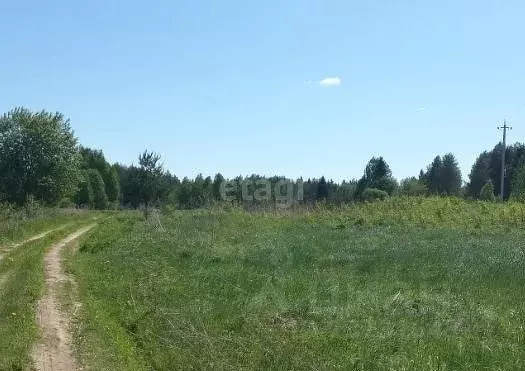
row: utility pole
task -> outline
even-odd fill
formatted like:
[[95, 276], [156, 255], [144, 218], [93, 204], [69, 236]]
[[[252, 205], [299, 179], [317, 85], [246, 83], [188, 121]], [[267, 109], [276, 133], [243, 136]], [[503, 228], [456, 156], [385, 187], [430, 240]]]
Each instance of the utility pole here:
[[501, 159], [501, 174], [500, 193], [500, 197], [502, 202], [504, 199], [504, 194], [505, 174], [505, 167], [506, 145], [506, 133], [507, 129], [511, 130], [513, 128], [508, 126], [507, 125], [506, 119], [503, 126], [497, 128], [503, 130], [502, 152]]

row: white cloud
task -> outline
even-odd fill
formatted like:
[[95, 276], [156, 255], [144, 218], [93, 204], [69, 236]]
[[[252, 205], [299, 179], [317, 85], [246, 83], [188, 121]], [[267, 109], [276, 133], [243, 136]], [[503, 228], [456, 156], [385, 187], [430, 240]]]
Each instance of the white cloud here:
[[422, 112], [426, 111], [426, 108], [425, 107], [421, 107], [417, 109], [417, 112]]
[[328, 77], [319, 81], [319, 85], [329, 87], [342, 85], [342, 79], [338, 77]]

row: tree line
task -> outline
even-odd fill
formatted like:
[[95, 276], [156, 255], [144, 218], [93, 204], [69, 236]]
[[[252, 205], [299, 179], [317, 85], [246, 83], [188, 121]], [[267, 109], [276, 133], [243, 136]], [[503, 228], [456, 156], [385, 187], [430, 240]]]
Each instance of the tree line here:
[[[159, 155], [146, 151], [139, 155], [137, 164], [127, 165], [109, 163], [101, 150], [81, 146], [74, 135], [69, 121], [61, 113], [33, 112], [24, 108], [17, 108], [0, 116], [0, 201], [22, 205], [31, 198], [47, 205], [74, 206], [83, 208], [104, 209], [150, 207], [169, 204], [182, 209], [190, 209], [208, 206], [221, 201], [220, 185], [226, 181], [234, 185], [235, 192], [241, 192], [243, 182], [248, 182], [252, 190], [258, 180], [267, 180], [273, 185], [286, 178], [281, 176], [267, 177], [255, 174], [226, 179], [219, 173], [213, 177], [200, 174], [193, 179], [185, 177], [181, 180], [175, 175], [164, 169]], [[383, 157], [373, 157], [364, 168], [362, 177], [337, 183], [324, 177], [294, 180], [295, 186], [302, 184], [302, 203], [342, 203], [379, 200], [394, 195], [418, 196], [435, 195], [457, 196], [472, 199], [494, 200], [500, 189], [501, 160], [502, 146], [501, 142], [491, 150], [481, 153], [472, 167], [468, 182], [464, 183], [457, 161], [452, 153], [436, 156], [431, 163], [416, 176], [397, 181], [392, 175], [392, 171]], [[525, 144], [517, 143], [506, 148], [506, 158], [504, 198], [525, 201]]]

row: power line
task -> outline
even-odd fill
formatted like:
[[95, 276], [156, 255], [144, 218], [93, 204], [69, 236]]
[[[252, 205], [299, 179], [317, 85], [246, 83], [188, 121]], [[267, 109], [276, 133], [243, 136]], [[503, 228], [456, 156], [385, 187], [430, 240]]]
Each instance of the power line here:
[[500, 196], [502, 202], [504, 200], [505, 168], [506, 145], [506, 135], [507, 129], [512, 130], [512, 127], [508, 126], [506, 120], [504, 120], [504, 124], [502, 127], [498, 127], [498, 130], [502, 129], [503, 131], [502, 151], [501, 160], [501, 170], [500, 191]]

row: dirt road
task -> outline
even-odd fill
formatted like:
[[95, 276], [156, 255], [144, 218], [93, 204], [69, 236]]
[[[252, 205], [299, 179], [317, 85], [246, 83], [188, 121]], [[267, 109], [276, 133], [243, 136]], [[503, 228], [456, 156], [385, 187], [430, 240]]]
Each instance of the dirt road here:
[[64, 272], [61, 255], [62, 249], [94, 227], [96, 225], [90, 225], [79, 230], [52, 246], [45, 256], [45, 280], [46, 290], [44, 296], [38, 303], [37, 316], [37, 321], [42, 333], [42, 338], [33, 351], [33, 361], [36, 369], [42, 371], [70, 371], [78, 369], [78, 364], [73, 355], [71, 344], [71, 336], [69, 330], [69, 316], [60, 310], [59, 296], [59, 292], [61, 284], [67, 281], [68, 277]]

